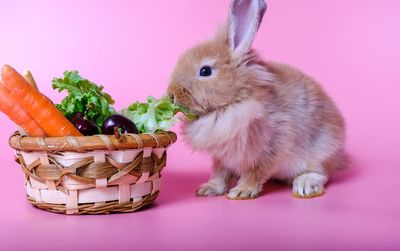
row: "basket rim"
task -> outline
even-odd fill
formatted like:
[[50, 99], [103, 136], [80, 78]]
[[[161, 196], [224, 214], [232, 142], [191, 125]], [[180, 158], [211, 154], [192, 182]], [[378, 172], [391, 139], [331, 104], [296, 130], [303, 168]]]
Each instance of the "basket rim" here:
[[138, 134], [123, 134], [118, 138], [113, 135], [102, 135], [104, 134], [89, 136], [80, 136], [76, 137], [72, 136], [62, 137], [36, 137], [22, 136], [19, 132], [15, 132], [9, 139], [9, 144], [13, 149], [23, 151], [34, 151], [57, 152], [64, 152], [68, 151], [75, 152], [84, 152], [98, 150], [107, 150], [111, 151], [116, 150], [139, 149], [147, 147], [155, 148], [166, 147], [176, 142], [177, 138], [177, 134], [171, 131], [165, 132], [150, 133]]

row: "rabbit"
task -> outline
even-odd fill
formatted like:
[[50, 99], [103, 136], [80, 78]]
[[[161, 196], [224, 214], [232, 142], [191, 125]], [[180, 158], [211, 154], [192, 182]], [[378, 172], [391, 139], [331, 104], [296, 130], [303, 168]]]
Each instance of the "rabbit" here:
[[[344, 145], [345, 141], [345, 121], [334, 102], [316, 81], [299, 70], [285, 64], [264, 61], [251, 47], [267, 7], [264, 0], [233, 0], [230, 6], [228, 23], [220, 29], [212, 40], [200, 44], [190, 49], [180, 57], [169, 81], [167, 92], [174, 103], [185, 106], [198, 116], [194, 121], [182, 121], [184, 140], [191, 145], [194, 150], [207, 152], [211, 156], [213, 161], [211, 178], [207, 182], [201, 185], [197, 191], [197, 196], [216, 196], [225, 195], [229, 199], [253, 199], [259, 196], [265, 183], [272, 179], [282, 180], [292, 185], [292, 195], [301, 198], [311, 198], [324, 194], [324, 187], [333, 171], [341, 168], [345, 163]], [[232, 181], [237, 183], [231, 188]]]

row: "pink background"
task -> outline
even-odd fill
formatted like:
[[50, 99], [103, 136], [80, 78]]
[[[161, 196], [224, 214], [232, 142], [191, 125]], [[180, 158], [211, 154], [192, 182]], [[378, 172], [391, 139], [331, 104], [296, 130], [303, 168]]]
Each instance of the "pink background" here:
[[[290, 187], [267, 183], [263, 197], [253, 201], [230, 201], [223, 198], [198, 198], [194, 196], [195, 188], [208, 177], [210, 162], [207, 156], [194, 153], [180, 139], [169, 151], [168, 165], [164, 172], [164, 184], [161, 195], [153, 207], [133, 214], [102, 216], [71, 217], [44, 212], [29, 206], [25, 200], [22, 173], [13, 159], [13, 153], [6, 143], [9, 135], [16, 127], [1, 114], [0, 160], [2, 164], [0, 190], [0, 250], [92, 250], [148, 250], [153, 249], [174, 250], [232, 250], [278, 248], [282, 250], [320, 249], [329, 250], [392, 250], [400, 248], [400, 158], [399, 75], [400, 43], [400, 1], [390, 0], [293, 1], [289, 0], [270, 0], [267, 13], [254, 45], [267, 59], [281, 61], [295, 65], [322, 82], [329, 93], [336, 100], [348, 123], [348, 151], [353, 157], [352, 169], [336, 174], [323, 197], [311, 200], [300, 200], [290, 197]], [[0, 64], [8, 63], [21, 71], [26, 68], [32, 69], [42, 91], [57, 102], [62, 96], [50, 89], [50, 80], [67, 69], [77, 69], [86, 77], [102, 85], [117, 101], [117, 108], [121, 108], [138, 99], [143, 100], [148, 95], [162, 96], [177, 58], [185, 49], [211, 36], [217, 25], [223, 23], [226, 17], [229, 0], [170, 1], [10, 1], [0, 0]]]

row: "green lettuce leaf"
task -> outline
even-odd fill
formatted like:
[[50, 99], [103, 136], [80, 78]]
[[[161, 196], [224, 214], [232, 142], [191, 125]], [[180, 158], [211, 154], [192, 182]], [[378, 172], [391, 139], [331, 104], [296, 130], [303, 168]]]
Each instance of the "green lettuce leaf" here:
[[127, 108], [122, 110], [121, 113], [125, 116], [131, 119], [136, 125], [140, 133], [153, 133], [159, 130], [168, 131], [173, 125], [177, 120], [174, 116], [180, 112], [184, 114], [188, 120], [193, 120], [197, 117], [187, 109], [179, 105], [172, 103], [167, 96], [162, 97], [161, 99], [157, 99], [151, 96], [149, 96], [146, 103], [137, 102], [131, 105]]
[[60, 92], [66, 90], [69, 95], [65, 97], [60, 104], [56, 104], [56, 107], [68, 118], [69, 118], [78, 112], [82, 112], [84, 114], [85, 118], [93, 121], [101, 128], [102, 123], [111, 115], [116, 113], [115, 109], [111, 106], [115, 103], [111, 96], [103, 91], [103, 86], [99, 86], [92, 82], [81, 77], [77, 71], [64, 71], [64, 78], [54, 78], [53, 81], [52, 87]]

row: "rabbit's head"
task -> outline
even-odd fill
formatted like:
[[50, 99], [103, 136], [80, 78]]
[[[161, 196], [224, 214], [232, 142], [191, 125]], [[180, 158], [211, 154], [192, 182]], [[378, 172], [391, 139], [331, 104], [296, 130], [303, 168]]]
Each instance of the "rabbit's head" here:
[[205, 42], [194, 47], [181, 56], [171, 77], [168, 89], [168, 93], [175, 103], [185, 106], [200, 116], [216, 110], [223, 108], [248, 96], [254, 95], [255, 89], [244, 84], [257, 77], [257, 72], [260, 71], [258, 64], [253, 64], [250, 62], [256, 60], [256, 54], [251, 50], [251, 46], [264, 14], [266, 10], [266, 5], [264, 0], [233, 0], [230, 7], [228, 23], [220, 29], [212, 40]]

